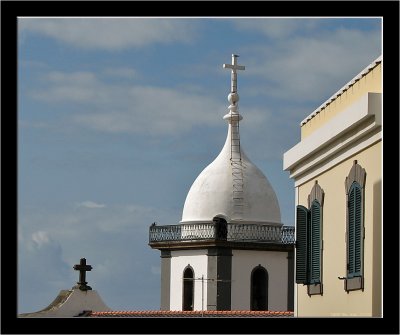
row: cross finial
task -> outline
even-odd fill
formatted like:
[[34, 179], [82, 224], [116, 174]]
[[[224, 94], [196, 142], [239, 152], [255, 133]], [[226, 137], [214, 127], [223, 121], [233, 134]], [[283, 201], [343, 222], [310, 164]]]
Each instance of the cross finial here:
[[237, 70], [245, 70], [245, 66], [237, 65], [237, 59], [239, 56], [235, 54], [232, 54], [232, 64], [223, 64], [223, 68], [228, 68], [232, 70], [231, 73], [231, 93], [237, 93]]
[[76, 283], [78, 284], [77, 286], [80, 290], [85, 291], [93, 289], [91, 287], [87, 285], [86, 278], [86, 271], [90, 271], [92, 270], [92, 266], [86, 264], [86, 260], [85, 258], [81, 258], [80, 260], [80, 264], [77, 264], [73, 266], [74, 270], [76, 270], [80, 272], [79, 275], [79, 282]]

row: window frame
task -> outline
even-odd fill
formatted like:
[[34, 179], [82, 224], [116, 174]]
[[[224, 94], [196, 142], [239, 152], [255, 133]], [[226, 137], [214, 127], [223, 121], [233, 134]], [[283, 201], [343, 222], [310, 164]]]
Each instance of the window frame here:
[[[311, 215], [310, 216], [310, 244], [311, 242], [310, 249], [310, 281], [309, 279], [310, 284], [321, 284], [321, 253], [322, 255], [321, 248], [321, 237], [322, 215], [322, 207], [319, 202], [316, 198], [312, 203], [310, 210]], [[313, 221], [313, 207], [318, 209], [319, 211], [318, 230], [316, 233]], [[318, 278], [314, 278], [314, 262], [315, 260], [314, 253], [318, 252], [317, 260], [318, 264]], [[316, 246], [313, 245], [316, 243]], [[317, 235], [319, 236], [314, 236]]]
[[306, 207], [301, 205], [296, 205], [296, 241], [295, 245], [296, 249], [295, 257], [296, 255], [296, 269], [295, 278], [296, 284], [308, 285], [308, 253], [309, 231], [309, 211]]
[[[316, 180], [314, 185], [308, 197], [308, 208], [299, 204], [296, 208], [296, 283], [299, 284], [307, 285], [307, 291], [308, 295], [323, 295], [323, 275], [323, 262], [323, 212], [324, 192]], [[317, 207], [319, 219], [315, 222], [313, 213]], [[299, 222], [299, 214], [303, 214], [305, 212], [306, 222], [304, 223], [304, 216], [301, 218], [302, 222]], [[318, 264], [315, 266], [314, 262], [316, 253], [319, 253], [316, 260]], [[298, 264], [299, 256], [302, 257], [301, 261], [302, 265]], [[317, 266], [318, 275], [316, 277], [314, 271]], [[299, 224], [304, 224], [306, 225], [299, 230]], [[305, 265], [305, 269], [300, 268]], [[305, 234], [305, 241], [303, 240]]]
[[[250, 279], [250, 310], [253, 311], [268, 310], [269, 290], [269, 274], [266, 268], [259, 264], [259, 265], [253, 268], [251, 272]], [[254, 275], [256, 271], [260, 271], [264, 272], [266, 279], [266, 286], [265, 291], [266, 289], [265, 305], [265, 309], [254, 309], [253, 303], [254, 299], [253, 294], [254, 296], [254, 287], [253, 283], [254, 279]]]
[[[184, 268], [182, 278], [182, 311], [194, 311], [195, 299], [195, 273], [193, 267], [189, 264]], [[192, 302], [192, 309], [185, 309], [185, 280], [191, 280], [185, 278], [185, 273], [187, 270], [191, 270], [193, 276], [192, 279], [192, 288], [191, 292]]]
[[[364, 257], [365, 235], [365, 221], [364, 217], [365, 213], [365, 194], [366, 171], [358, 164], [357, 160], [353, 160], [353, 165], [345, 181], [346, 199], [346, 277], [344, 277], [344, 288], [347, 293], [358, 290], [364, 290]], [[359, 205], [357, 210], [357, 198], [352, 199], [352, 192], [359, 193]], [[357, 212], [358, 214], [359, 221], [358, 238], [356, 234], [357, 230], [356, 224]], [[356, 258], [359, 257], [359, 270], [356, 269]], [[357, 239], [358, 239], [359, 247], [356, 247]], [[352, 268], [351, 263], [354, 263]], [[354, 240], [351, 242], [352, 237]]]

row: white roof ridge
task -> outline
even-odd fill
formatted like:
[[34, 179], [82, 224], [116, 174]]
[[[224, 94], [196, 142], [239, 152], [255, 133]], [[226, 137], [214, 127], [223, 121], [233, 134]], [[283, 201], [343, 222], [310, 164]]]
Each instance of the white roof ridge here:
[[332, 102], [338, 97], [342, 94], [364, 76], [367, 74], [380, 63], [382, 62], [382, 55], [381, 55], [371, 63], [350, 81], [347, 83], [316, 109], [304, 119], [300, 122], [300, 126], [304, 125], [316, 115], [319, 113]]

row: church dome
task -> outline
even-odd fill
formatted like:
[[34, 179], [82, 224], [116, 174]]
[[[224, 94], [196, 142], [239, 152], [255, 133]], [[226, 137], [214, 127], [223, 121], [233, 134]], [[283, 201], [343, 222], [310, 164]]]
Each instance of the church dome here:
[[229, 113], [223, 117], [229, 123], [227, 136], [225, 144], [220, 153], [211, 164], [204, 169], [193, 183], [187, 195], [183, 210], [181, 223], [212, 222], [215, 216], [224, 218], [227, 222], [248, 223], [261, 223], [275, 225], [281, 225], [280, 209], [276, 195], [270, 183], [261, 170], [252, 163], [241, 148], [239, 130], [239, 123], [242, 117], [238, 112], [237, 103], [239, 99], [236, 89], [236, 69], [245, 69], [243, 67], [236, 65], [236, 55], [232, 55], [233, 65], [225, 66], [232, 69], [232, 89], [228, 97], [230, 104]]
[[238, 221], [260, 223], [266, 223], [279, 224], [281, 221], [280, 210], [276, 195], [270, 183], [260, 169], [252, 163], [242, 150], [243, 191], [242, 204], [235, 204], [242, 199], [235, 200], [233, 187], [234, 183], [230, 155], [231, 138], [229, 130], [225, 144], [222, 150], [215, 160], [204, 169], [193, 183], [187, 195], [182, 216], [182, 223], [197, 222], [212, 222], [213, 217], [218, 216], [222, 216], [229, 222]]

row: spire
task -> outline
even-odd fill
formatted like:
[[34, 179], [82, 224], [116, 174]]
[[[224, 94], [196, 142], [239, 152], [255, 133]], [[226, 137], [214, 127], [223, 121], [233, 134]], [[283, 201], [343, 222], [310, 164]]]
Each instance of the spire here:
[[228, 96], [228, 100], [230, 103], [229, 109], [229, 113], [224, 116], [224, 119], [230, 121], [228, 122], [232, 124], [233, 121], [239, 121], [243, 118], [238, 112], [238, 106], [239, 96], [237, 92], [237, 70], [245, 70], [245, 66], [238, 65], [237, 62], [238, 55], [232, 54], [232, 64], [223, 64], [223, 68], [231, 69], [231, 91]]
[[[224, 64], [223, 68], [231, 69], [231, 83], [228, 98], [230, 104], [228, 114], [224, 117], [228, 122], [227, 136], [223, 147], [217, 157], [201, 172], [192, 185], [187, 195], [183, 209], [181, 223], [211, 223], [214, 217], [222, 217], [229, 223], [261, 223], [274, 225], [281, 225], [279, 204], [273, 189], [265, 175], [251, 162], [242, 149], [239, 133], [239, 126], [241, 117], [238, 112], [237, 71], [246, 69], [245, 67], [237, 64], [237, 55], [232, 55], [232, 64]], [[191, 224], [182, 229], [182, 234], [193, 235]]]
[[224, 119], [229, 122], [228, 136], [227, 141], [230, 141], [230, 161], [232, 177], [232, 197], [234, 210], [231, 217], [238, 220], [241, 220], [243, 216], [244, 198], [244, 182], [243, 175], [242, 154], [240, 142], [239, 126], [239, 122], [242, 118], [238, 111], [238, 106], [239, 96], [237, 92], [237, 70], [245, 70], [245, 66], [238, 65], [237, 62], [238, 55], [232, 54], [232, 64], [224, 64], [223, 67], [231, 69], [231, 91], [228, 96], [228, 101], [230, 102], [229, 113], [224, 116]]

